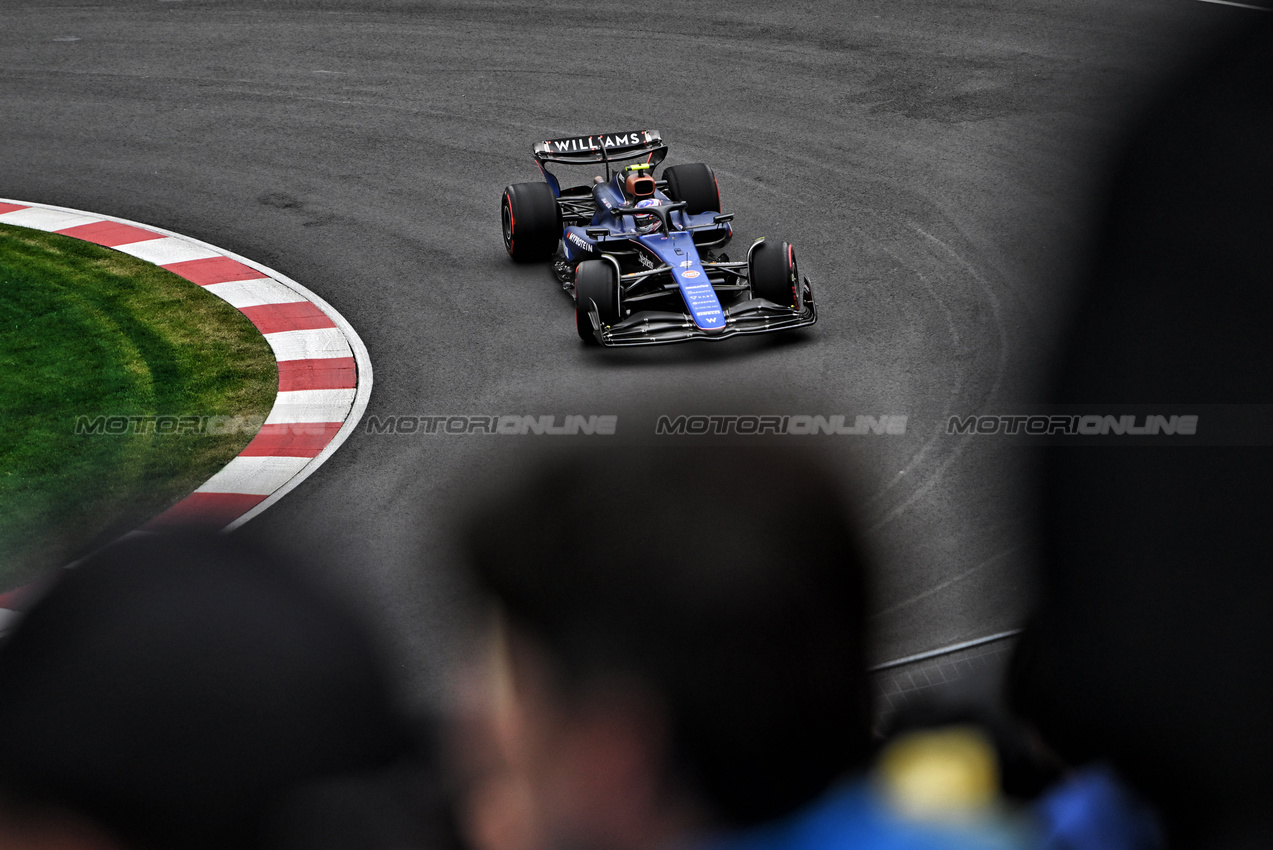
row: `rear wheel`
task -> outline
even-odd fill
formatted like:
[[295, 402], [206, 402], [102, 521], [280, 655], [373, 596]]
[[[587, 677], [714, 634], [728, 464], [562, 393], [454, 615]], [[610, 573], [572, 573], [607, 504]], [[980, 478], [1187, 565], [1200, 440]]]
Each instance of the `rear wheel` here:
[[503, 238], [507, 252], [517, 262], [541, 261], [549, 259], [556, 250], [562, 236], [562, 222], [559, 208], [552, 190], [546, 183], [521, 183], [508, 186], [504, 192], [501, 205]]
[[798, 270], [793, 247], [784, 241], [776, 242], [766, 241], [757, 246], [751, 255], [749, 263], [749, 280], [753, 297], [762, 298], [779, 305], [799, 310], [804, 306]]
[[663, 170], [663, 176], [667, 183], [669, 196], [675, 201], [683, 201], [687, 203], [686, 212], [692, 214], [707, 212], [720, 212], [721, 206], [717, 181], [713, 172], [705, 163], [694, 163], [669, 167]]
[[588, 260], [580, 263], [575, 272], [576, 325], [579, 336], [587, 344], [598, 345], [588, 314], [591, 303], [595, 303], [602, 326], [612, 325], [619, 320], [619, 305], [618, 278], [614, 268], [609, 262], [602, 260]]

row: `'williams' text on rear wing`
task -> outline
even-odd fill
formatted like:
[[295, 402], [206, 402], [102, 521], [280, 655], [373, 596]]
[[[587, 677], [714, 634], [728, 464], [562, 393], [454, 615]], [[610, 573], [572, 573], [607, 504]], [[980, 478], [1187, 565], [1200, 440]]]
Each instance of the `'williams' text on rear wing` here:
[[546, 140], [535, 144], [533, 149], [536, 162], [556, 194], [560, 194], [559, 181], [544, 168], [544, 163], [558, 163], [572, 165], [584, 165], [592, 163], [605, 163], [607, 180], [610, 176], [610, 163], [643, 159], [654, 168], [666, 157], [667, 148], [658, 131], [641, 130], [623, 132], [603, 133]]

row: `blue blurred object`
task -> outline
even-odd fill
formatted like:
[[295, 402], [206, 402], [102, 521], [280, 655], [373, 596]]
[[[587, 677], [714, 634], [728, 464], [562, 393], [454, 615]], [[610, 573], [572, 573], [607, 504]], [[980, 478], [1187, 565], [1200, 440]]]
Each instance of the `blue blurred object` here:
[[1151, 808], [1123, 784], [1111, 769], [1103, 765], [1080, 768], [1043, 795], [1036, 804], [1041, 850], [1163, 850], [1165, 843], [1157, 818]]
[[1014, 832], [993, 826], [968, 825], [958, 826], [924, 822], [902, 818], [876, 794], [866, 780], [840, 784], [809, 806], [789, 817], [751, 829], [719, 835], [699, 845], [696, 850], [837, 850], [860, 847], [875, 850], [1021, 850], [1029, 845], [1019, 840]]

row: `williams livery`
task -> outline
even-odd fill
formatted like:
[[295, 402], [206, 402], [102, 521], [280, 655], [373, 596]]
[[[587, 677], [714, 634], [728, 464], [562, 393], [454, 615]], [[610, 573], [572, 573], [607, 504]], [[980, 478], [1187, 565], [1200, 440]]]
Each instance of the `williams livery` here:
[[[502, 197], [502, 233], [508, 254], [518, 262], [551, 261], [556, 276], [575, 299], [577, 331], [584, 342], [609, 346], [648, 345], [783, 330], [815, 324], [816, 314], [810, 281], [799, 276], [793, 248], [785, 242], [759, 239], [749, 247], [745, 261], [732, 261], [720, 250], [732, 239], [731, 214], [722, 214], [717, 181], [710, 167], [700, 163], [669, 166], [657, 180], [654, 173], [668, 152], [658, 132], [644, 130], [548, 140], [534, 145], [534, 156], [545, 182], [511, 184]], [[590, 184], [563, 189], [548, 164], [604, 167], [605, 176], [595, 176]]]

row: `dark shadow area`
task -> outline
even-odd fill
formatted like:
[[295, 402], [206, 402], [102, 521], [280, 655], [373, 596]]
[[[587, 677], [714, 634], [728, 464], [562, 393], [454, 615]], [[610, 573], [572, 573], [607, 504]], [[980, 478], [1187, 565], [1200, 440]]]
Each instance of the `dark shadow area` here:
[[[1268, 624], [1273, 605], [1273, 525], [1273, 448], [1138, 447], [1129, 439], [1116, 447], [1055, 447], [1046, 452], [1042, 482], [1043, 582], [1040, 605], [1015, 654], [1012, 684], [1015, 706], [1069, 766], [1108, 760], [1156, 806], [1172, 847], [1260, 847], [1273, 842], [1273, 721], [1273, 645]], [[1051, 400], [1059, 404], [1153, 404], [1183, 410], [1191, 404], [1265, 405], [1273, 402], [1273, 357], [1267, 327], [1273, 315], [1273, 207], [1273, 163], [1268, 154], [1273, 125], [1273, 30], [1267, 16], [1252, 14], [1206, 58], [1175, 79], [1134, 127], [1115, 165], [1067, 352], [1057, 367]]]

